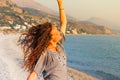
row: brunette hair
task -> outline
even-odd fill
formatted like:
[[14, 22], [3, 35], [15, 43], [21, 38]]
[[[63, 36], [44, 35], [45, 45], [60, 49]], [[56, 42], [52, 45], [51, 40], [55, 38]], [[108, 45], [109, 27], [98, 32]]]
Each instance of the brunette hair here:
[[24, 59], [23, 63], [24, 61], [23, 65], [23, 69], [24, 67], [26, 71], [27, 68], [28, 71], [32, 71], [36, 64], [39, 58], [44, 51], [45, 51], [49, 44], [49, 42], [51, 39], [51, 35], [50, 33], [52, 29], [52, 23], [46, 22], [46, 23], [35, 26], [29, 28], [27, 32], [22, 34], [21, 35], [19, 39], [20, 39], [24, 36], [23, 40], [22, 38], [22, 43], [21, 43], [24, 53], [24, 57], [23, 61]]

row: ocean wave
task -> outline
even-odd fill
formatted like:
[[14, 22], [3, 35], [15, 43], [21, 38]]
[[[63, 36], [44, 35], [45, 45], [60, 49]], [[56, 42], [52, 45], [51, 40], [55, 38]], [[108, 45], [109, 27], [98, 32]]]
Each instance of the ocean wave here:
[[[0, 61], [0, 70], [1, 68], [0, 73], [0, 80], [12, 80], [10, 78], [10, 74], [9, 74], [7, 65], [1, 58]], [[4, 76], [4, 77], [3, 78], [3, 76]]]

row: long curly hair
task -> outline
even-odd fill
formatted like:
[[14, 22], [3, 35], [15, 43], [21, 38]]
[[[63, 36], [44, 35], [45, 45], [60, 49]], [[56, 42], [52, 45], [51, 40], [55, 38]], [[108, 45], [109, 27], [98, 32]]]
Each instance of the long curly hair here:
[[46, 22], [46, 23], [35, 26], [29, 28], [28, 31], [22, 34], [21, 35], [19, 39], [21, 39], [23, 37], [25, 38], [23, 38], [21, 43], [22, 47], [22, 48], [24, 52], [23, 66], [22, 66], [25, 70], [30, 71], [32, 71], [36, 64], [38, 60], [41, 55], [47, 48], [51, 39], [51, 35], [50, 33], [52, 29], [52, 23]]

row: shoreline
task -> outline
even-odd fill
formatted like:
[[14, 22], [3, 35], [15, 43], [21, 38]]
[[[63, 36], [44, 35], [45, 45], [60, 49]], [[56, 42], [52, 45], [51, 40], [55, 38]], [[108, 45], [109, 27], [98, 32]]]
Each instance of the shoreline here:
[[66, 34], [66, 36], [120, 36], [120, 34], [113, 35], [105, 34], [88, 34], [84, 35], [80, 34]]
[[[85, 73], [86, 72], [81, 71], [68, 66], [67, 68], [68, 69], [68, 75], [69, 75], [69, 77], [68, 80], [69, 80], [69, 78], [72, 78], [72, 80], [101, 80], [100, 78], [93, 76], [87, 73]], [[71, 80], [71, 79], [70, 80]]]

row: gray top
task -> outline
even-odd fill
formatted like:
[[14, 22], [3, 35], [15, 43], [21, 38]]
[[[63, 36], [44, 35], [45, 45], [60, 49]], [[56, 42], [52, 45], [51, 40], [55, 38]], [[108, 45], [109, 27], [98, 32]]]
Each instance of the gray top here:
[[38, 75], [38, 79], [36, 80], [67, 80], [67, 74], [66, 59], [66, 55], [62, 42], [58, 42], [57, 46], [58, 46], [59, 51], [58, 52], [54, 52], [50, 50], [47, 49], [44, 53], [44, 54], [40, 56], [39, 60], [38, 60], [34, 69], [34, 70]]

